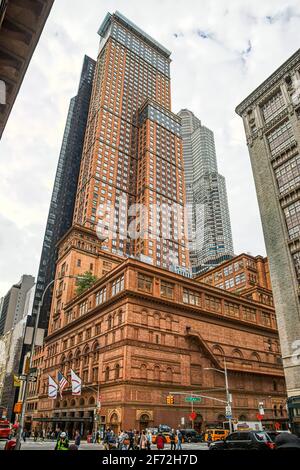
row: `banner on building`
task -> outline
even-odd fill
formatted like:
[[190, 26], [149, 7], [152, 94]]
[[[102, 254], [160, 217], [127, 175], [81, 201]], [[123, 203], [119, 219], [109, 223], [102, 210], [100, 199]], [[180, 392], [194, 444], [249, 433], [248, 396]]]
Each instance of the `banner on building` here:
[[49, 381], [48, 386], [48, 397], [54, 399], [58, 398], [57, 397], [58, 388], [58, 384], [51, 378], [53, 377], [48, 376]]
[[71, 373], [72, 391], [72, 395], [81, 395], [81, 389], [82, 381], [80, 377], [71, 369]]

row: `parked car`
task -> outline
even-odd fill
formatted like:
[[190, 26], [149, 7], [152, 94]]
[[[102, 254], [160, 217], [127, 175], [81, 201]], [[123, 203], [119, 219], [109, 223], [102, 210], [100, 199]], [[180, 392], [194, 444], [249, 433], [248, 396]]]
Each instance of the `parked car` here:
[[202, 442], [202, 434], [199, 434], [196, 430], [192, 429], [181, 429], [180, 431], [183, 437], [183, 442], [189, 442], [187, 443], [194, 442]]
[[270, 450], [276, 448], [274, 443], [269, 436], [266, 431], [241, 431], [239, 432], [234, 432], [229, 434], [224, 440], [212, 442], [210, 445], [209, 450]]
[[289, 430], [282, 430], [278, 431], [274, 430], [268, 430], [266, 431], [269, 436], [274, 443], [276, 438], [276, 437], [282, 434], [291, 434]]

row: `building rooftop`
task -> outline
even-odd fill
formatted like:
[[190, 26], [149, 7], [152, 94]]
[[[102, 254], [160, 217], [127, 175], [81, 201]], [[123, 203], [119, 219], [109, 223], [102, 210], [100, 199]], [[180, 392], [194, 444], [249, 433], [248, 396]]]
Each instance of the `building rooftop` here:
[[111, 23], [113, 16], [120, 23], [124, 25], [128, 29], [132, 31], [135, 34], [161, 53], [168, 58], [171, 54], [171, 52], [163, 46], [157, 41], [149, 35], [128, 19], [118, 11], [112, 14], [108, 13], [104, 19], [97, 33], [103, 38], [107, 30]]
[[300, 48], [289, 58], [277, 69], [260, 85], [237, 106], [235, 110], [238, 115], [242, 116], [246, 109], [250, 106], [259, 98], [271, 87], [287, 73], [288, 73], [290, 69], [294, 67], [294, 65], [300, 62]]

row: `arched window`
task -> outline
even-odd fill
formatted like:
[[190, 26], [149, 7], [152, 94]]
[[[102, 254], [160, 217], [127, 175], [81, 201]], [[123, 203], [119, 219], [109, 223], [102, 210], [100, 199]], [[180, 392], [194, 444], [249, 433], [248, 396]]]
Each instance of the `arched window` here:
[[238, 349], [234, 349], [232, 353], [233, 357], [238, 358], [243, 358], [243, 356], [242, 352]]
[[105, 381], [109, 381], [109, 379], [110, 369], [108, 365], [105, 370]]
[[147, 366], [144, 364], [142, 364], [140, 369], [141, 373], [141, 378], [146, 380], [147, 378]]
[[118, 317], [118, 325], [121, 325], [122, 323], [122, 314], [121, 310], [118, 314], [117, 319]]
[[166, 373], [166, 380], [169, 382], [173, 382], [173, 373], [171, 368], [169, 367], [168, 366]]
[[119, 379], [120, 377], [120, 365], [118, 364], [116, 364], [115, 369], [115, 379]]
[[90, 405], [94, 405], [95, 403], [95, 399], [92, 395], [89, 399], [88, 404]]
[[214, 345], [212, 349], [213, 354], [216, 355], [220, 355], [224, 356], [224, 352], [222, 348], [218, 345]]
[[278, 385], [276, 381], [277, 380], [273, 380], [272, 385], [273, 383], [273, 391], [277, 391], [278, 389]]
[[159, 366], [155, 366], [154, 369], [154, 378], [156, 381], [160, 381], [160, 370]]
[[100, 350], [99, 352], [100, 347], [98, 341], [96, 341], [93, 346], [93, 361], [94, 363], [99, 361], [99, 360]]
[[171, 330], [172, 328], [172, 321], [171, 317], [167, 316], [169, 317], [166, 317], [166, 329]]
[[75, 399], [72, 399], [70, 402], [70, 406], [74, 407], [76, 404]]
[[79, 403], [80, 406], [84, 406], [85, 404], [85, 400], [82, 398], [80, 398]]
[[251, 359], [255, 361], [260, 362], [260, 357], [258, 353], [254, 352], [251, 354], [250, 360]]
[[107, 320], [108, 324], [108, 329], [111, 329], [112, 327], [112, 315], [109, 315]]
[[88, 345], [84, 350], [83, 354], [84, 356], [83, 361], [83, 365], [86, 366], [89, 364], [89, 353], [90, 351]]
[[160, 325], [160, 315], [157, 313], [155, 313], [154, 316], [154, 325], [155, 327], [159, 327]]
[[75, 354], [75, 364], [74, 362], [75, 369], [79, 369], [80, 367], [80, 350], [78, 349]]
[[276, 403], [273, 407], [273, 411], [274, 417], [277, 417], [277, 407]]

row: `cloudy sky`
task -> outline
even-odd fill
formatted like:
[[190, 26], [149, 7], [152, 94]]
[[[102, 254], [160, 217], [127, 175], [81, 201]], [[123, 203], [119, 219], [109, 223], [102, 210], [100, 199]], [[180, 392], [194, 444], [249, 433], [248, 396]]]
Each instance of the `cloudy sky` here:
[[29, 67], [0, 144], [1, 165], [0, 176], [0, 297], [24, 273], [36, 275], [56, 167], [70, 98], [75, 96], [84, 53], [96, 59], [99, 39], [96, 32], [106, 13], [118, 10], [172, 51], [172, 111], [177, 112], [182, 108], [189, 108], [210, 128], [214, 130], [220, 173], [226, 176], [235, 252], [249, 252], [253, 254], [266, 254], [252, 175], [241, 119], [234, 112], [235, 106], [269, 75], [299, 47], [300, 5], [298, 0], [252, 0], [247, 2], [239, 0], [121, 0], [56, 0]]

